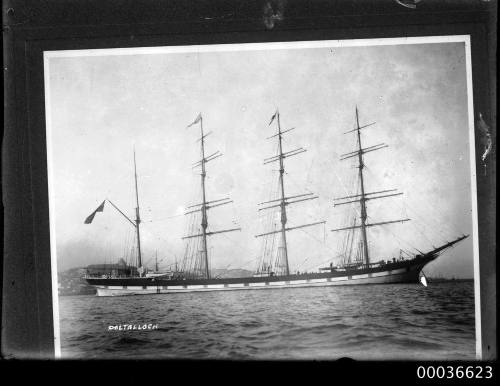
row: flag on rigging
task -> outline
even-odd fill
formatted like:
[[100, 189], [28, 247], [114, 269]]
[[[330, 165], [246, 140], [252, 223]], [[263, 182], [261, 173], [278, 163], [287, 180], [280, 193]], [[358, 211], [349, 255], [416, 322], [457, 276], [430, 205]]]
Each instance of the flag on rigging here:
[[189, 125], [186, 127], [188, 128], [201, 121], [202, 119], [201, 113], [199, 113], [195, 120]]
[[104, 200], [98, 208], [90, 215], [86, 218], [84, 222], [86, 224], [91, 224], [97, 212], [103, 212], [104, 206], [106, 200]]
[[276, 117], [278, 113], [278, 111], [277, 109], [274, 115], [273, 115], [269, 123], [270, 126], [271, 124]]

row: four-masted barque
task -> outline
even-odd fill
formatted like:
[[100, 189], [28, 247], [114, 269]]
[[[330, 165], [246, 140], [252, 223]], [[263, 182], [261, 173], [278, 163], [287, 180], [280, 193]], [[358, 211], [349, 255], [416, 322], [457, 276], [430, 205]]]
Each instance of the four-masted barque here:
[[[325, 224], [323, 220], [291, 227], [287, 225], [287, 206], [319, 198], [312, 193], [306, 193], [287, 195], [285, 191], [285, 159], [306, 152], [304, 148], [284, 151], [282, 137], [294, 128], [282, 130], [279, 111], [275, 112], [269, 124], [276, 123], [277, 131], [267, 139], [277, 140], [277, 154], [264, 160], [264, 164], [279, 165], [278, 196], [260, 204], [259, 212], [274, 210], [279, 212], [279, 223], [274, 222], [274, 229], [255, 236], [273, 245], [270, 257], [262, 256], [254, 276], [235, 278], [212, 278], [210, 274], [208, 240], [210, 236], [228, 232], [241, 231], [240, 227], [220, 230], [208, 230], [208, 210], [231, 203], [229, 198], [208, 200], [206, 189], [206, 164], [222, 155], [219, 151], [205, 156], [205, 139], [210, 133], [204, 134], [202, 113], [188, 127], [199, 124], [201, 135], [199, 139], [201, 159], [193, 165], [200, 168], [201, 184], [201, 203], [188, 206], [186, 214], [199, 216], [200, 222], [191, 226], [192, 233], [182, 238], [188, 242], [182, 269], [152, 275], [143, 267], [140, 243], [140, 221], [137, 176], [134, 151], [134, 165], [136, 197], [136, 217], [133, 221], [111, 202], [107, 200], [135, 229], [137, 248], [136, 269], [128, 270], [126, 275], [120, 274], [100, 276], [87, 274], [85, 278], [89, 284], [96, 287], [98, 296], [111, 296], [184, 292], [242, 290], [346, 285], [404, 283], [417, 283], [423, 267], [435, 259], [443, 252], [468, 236], [464, 234], [452, 241], [426, 252], [415, 253], [402, 257], [372, 261], [367, 235], [367, 228], [389, 224], [407, 222], [408, 218], [368, 223], [367, 207], [366, 203], [371, 200], [400, 195], [395, 189], [367, 192], [364, 177], [364, 155], [388, 146], [380, 144], [362, 148], [361, 130], [373, 124], [360, 126], [356, 107], [356, 127], [347, 133], [355, 134], [357, 141], [357, 150], [342, 155], [341, 160], [356, 159], [358, 172], [358, 191], [354, 194], [334, 199], [334, 205], [359, 204], [360, 217], [356, 216], [351, 226], [331, 230], [335, 232], [348, 232], [347, 244], [351, 246], [345, 254], [342, 264], [333, 264], [311, 273], [291, 273], [288, 254], [287, 233], [299, 229]], [[84, 222], [91, 223], [96, 213], [103, 210], [104, 201]]]

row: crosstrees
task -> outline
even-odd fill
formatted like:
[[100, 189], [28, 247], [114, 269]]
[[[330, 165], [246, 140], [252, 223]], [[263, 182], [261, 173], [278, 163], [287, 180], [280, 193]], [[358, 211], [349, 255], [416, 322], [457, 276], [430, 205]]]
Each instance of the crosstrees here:
[[[373, 125], [377, 123], [376, 122], [372, 122], [372, 123], [361, 126], [362, 127], [356, 126], [358, 127], [354, 129], [347, 132], [342, 133], [344, 134], [347, 134], [353, 132], [355, 132], [359, 130]], [[356, 109], [357, 111], [357, 106]]]
[[213, 133], [211, 131], [203, 135], [203, 137], [198, 139], [195, 141], [197, 142], [201, 141], [202, 138], [203, 138], [203, 139], [207, 137], [211, 134]]
[[[290, 131], [294, 130], [296, 128], [292, 128], [288, 129], [282, 131], [281, 130], [281, 135]], [[278, 133], [276, 134], [271, 136], [266, 138], [266, 139], [270, 139], [275, 137], [279, 135], [280, 135], [280, 133]]]
[[363, 154], [373, 151], [388, 147], [388, 145], [381, 143], [383, 144], [379, 144], [361, 149], [348, 153], [341, 155], [341, 160], [342, 160], [358, 156], [360, 153]]
[[283, 153], [276, 156], [271, 157], [264, 160], [264, 164], [266, 164], [277, 161], [281, 159], [287, 158], [308, 151], [302, 148], [297, 148], [299, 149], [294, 149], [294, 150]]
[[[317, 196], [313, 196], [315, 197], [310, 197], [293, 201], [285, 201], [284, 205], [286, 206], [290, 204], [298, 203], [299, 202], [311, 200], [316, 199], [319, 197]], [[259, 208], [258, 211], [260, 211], [277, 207], [281, 206], [282, 205], [281, 203], [279, 204], [270, 206], [262, 208]]]
[[[285, 197], [285, 200], [301, 197], [307, 196], [309, 195], [313, 195], [313, 193], [304, 193], [306, 194], [302, 194], [293, 196]], [[257, 205], [261, 205], [274, 202], [281, 201], [281, 199], [282, 198], [278, 199], [262, 202]]]
[[[216, 234], [225, 233], [234, 231], [239, 230], [241, 230], [241, 228], [231, 228], [233, 229], [219, 230], [221, 231], [206, 232], [207, 237], [208, 236]], [[198, 234], [182, 237], [182, 239], [186, 239], [203, 236], [203, 233], [199, 233], [201, 234]]]
[[[375, 192], [371, 192], [365, 193], [365, 196], [382, 193], [393, 192], [398, 190], [396, 189], [391, 189], [387, 190], [384, 190]], [[342, 197], [336, 198], [333, 200], [339, 200], [351, 198], [362, 196], [359, 194], [355, 194], [357, 195], [353, 195]]]
[[223, 154], [218, 151], [216, 151], [216, 152], [206, 157], [203, 157], [203, 159], [193, 163], [193, 168], [201, 165], [202, 162], [206, 163], [215, 159], [223, 155]]
[[[228, 197], [225, 198], [216, 200], [207, 201], [206, 204], [209, 204], [218, 202], [228, 200], [230, 200], [230, 198]], [[202, 203], [198, 203], [200, 204], [196, 204], [186, 207], [186, 209], [195, 208], [193, 207], [201, 206], [204, 204]]]
[[[285, 230], [287, 231], [299, 229], [306, 227], [323, 224], [327, 222], [325, 221], [318, 221], [320, 222], [309, 223], [311, 224], [306, 224], [298, 226], [286, 228]], [[257, 235], [254, 237], [259, 237], [272, 234], [280, 233], [282, 231], [280, 230], [276, 231], [273, 231]]]
[[[392, 194], [382, 195], [374, 197], [365, 197], [364, 200], [365, 201], [382, 198], [396, 196], [404, 194], [401, 191], [400, 193], [396, 193]], [[357, 202], [359, 202], [363, 199], [361, 198], [358, 199], [349, 201], [339, 202], [334, 202], [334, 206], [338, 206], [342, 205]]]
[[[365, 227], [369, 227], [387, 224], [403, 222], [409, 221], [411, 220], [407, 218], [407, 219], [394, 220], [390, 221], [379, 222], [377, 223], [365, 224]], [[335, 229], [331, 230], [332, 232], [345, 230], [356, 229], [361, 228], [361, 226], [350, 226], [352, 227], [347, 227]]]
[[[208, 205], [208, 202], [205, 206], [205, 208], [206, 210], [221, 206], [231, 203], [233, 203], [233, 200], [229, 200], [229, 201], [222, 202], [214, 205]], [[199, 207], [201, 208], [194, 209], [185, 213], [185, 215], [201, 211], [203, 210], [203, 206]]]

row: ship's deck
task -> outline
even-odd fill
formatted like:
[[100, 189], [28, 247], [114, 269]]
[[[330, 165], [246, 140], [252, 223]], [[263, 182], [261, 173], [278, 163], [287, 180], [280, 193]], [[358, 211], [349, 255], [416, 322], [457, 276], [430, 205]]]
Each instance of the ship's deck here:
[[426, 264], [435, 258], [431, 257], [417, 257], [410, 260], [403, 260], [384, 264], [376, 266], [363, 266], [358, 268], [346, 269], [341, 271], [333, 267], [327, 272], [303, 273], [287, 275], [264, 276], [256, 277], [224, 278], [214, 278], [210, 279], [200, 278], [175, 278], [171, 279], [148, 277], [133, 277], [101, 278], [85, 277], [86, 281], [91, 285], [112, 286], [161, 286], [166, 285], [171, 286], [180, 285], [178, 286], [195, 285], [206, 285], [227, 284], [268, 282], [306, 280], [323, 279], [333, 278], [342, 276], [365, 275], [377, 274], [381, 272], [398, 270], [403, 269], [410, 270]]

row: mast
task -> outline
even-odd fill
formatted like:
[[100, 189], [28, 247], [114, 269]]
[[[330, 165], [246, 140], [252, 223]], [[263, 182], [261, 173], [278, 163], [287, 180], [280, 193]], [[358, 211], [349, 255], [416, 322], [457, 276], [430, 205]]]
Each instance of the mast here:
[[209, 269], [208, 259], [207, 236], [207, 228], [208, 224], [207, 213], [206, 204], [207, 206], [206, 197], [205, 181], [206, 173], [205, 162], [206, 164], [204, 144], [205, 141], [203, 129], [203, 119], [201, 115], [200, 116], [201, 145], [201, 175], [202, 197], [202, 204], [201, 208], [202, 218], [201, 224], [202, 230], [202, 238], [203, 250], [202, 252], [204, 257], [205, 271], [206, 279], [210, 278]]
[[140, 238], [140, 223], [141, 223], [139, 206], [137, 172], [136, 163], [135, 145], [133, 149], [134, 172], [135, 190], [136, 202], [136, 206], [135, 210], [136, 216], [135, 221], [130, 218], [112, 202], [107, 198], [103, 201], [101, 205], [85, 220], [84, 224], [91, 224], [97, 211], [102, 213], [104, 205], [106, 201], [108, 202], [136, 229], [137, 247], [137, 268], [142, 268], [142, 260]]
[[278, 147], [280, 166], [279, 173], [279, 179], [281, 190], [281, 200], [280, 204], [281, 212], [281, 227], [282, 245], [283, 255], [285, 262], [286, 275], [289, 275], [289, 267], [287, 246], [286, 237], [286, 222], [287, 222], [285, 201], [284, 180], [284, 167], [282, 145], [282, 138], [280, 122], [280, 118], [279, 111], [277, 111], [278, 136], [279, 140], [279, 149]]
[[361, 137], [359, 124], [359, 120], [358, 109], [356, 105], [356, 121], [358, 144], [358, 164], [360, 184], [361, 194], [360, 200], [359, 200], [361, 208], [361, 228], [363, 247], [363, 254], [365, 263], [368, 267], [369, 263], [369, 255], [367, 239], [366, 228], [367, 211], [366, 210], [365, 195], [363, 173], [364, 164], [363, 161], [363, 157], [361, 141]]
[[201, 160], [195, 163], [193, 167], [201, 166], [201, 173], [202, 203], [190, 206], [187, 208], [196, 208], [185, 213], [186, 215], [196, 212], [201, 211], [202, 220], [201, 221], [201, 233], [199, 234], [185, 236], [183, 239], [198, 237], [202, 237], [202, 255], [205, 278], [210, 279], [208, 256], [207, 236], [215, 234], [241, 230], [241, 228], [235, 228], [217, 231], [207, 232], [208, 224], [208, 220], [207, 211], [211, 208], [231, 203], [234, 202], [228, 198], [209, 201], [207, 200], [206, 189], [206, 163], [207, 163], [223, 155], [218, 151], [208, 156], [205, 156], [205, 138], [211, 133], [204, 134], [203, 125], [203, 119], [201, 113], [197, 117], [194, 122], [187, 126], [189, 127], [197, 123], [200, 123], [200, 128], [201, 136], [199, 140], [201, 145]]
[[[365, 192], [365, 187], [363, 171], [365, 165], [363, 154], [381, 149], [389, 146], [383, 143], [363, 148], [361, 140], [361, 129], [374, 125], [375, 122], [361, 126], [359, 123], [359, 115], [357, 105], [355, 110], [356, 118], [356, 129], [343, 133], [346, 134], [356, 132], [357, 138], [357, 150], [341, 155], [340, 160], [345, 160], [354, 157], [358, 157], [358, 172], [360, 184], [360, 194], [342, 197], [334, 199], [334, 206], [342, 205], [357, 202], [360, 204], [361, 217], [361, 226], [355, 225], [343, 228], [333, 229], [332, 232], [361, 228], [362, 255], [364, 264], [369, 267], [370, 261], [370, 256], [368, 247], [367, 232], [368, 227], [376, 226], [393, 223], [409, 221], [410, 219], [393, 220], [367, 224], [367, 213], [366, 202], [370, 200], [401, 195], [404, 193], [391, 193], [398, 190], [393, 189], [370, 192]], [[353, 200], [346, 201], [348, 198]]]
[[[313, 196], [313, 193], [301, 194], [287, 197], [285, 196], [284, 181], [284, 176], [285, 172], [284, 165], [284, 159], [304, 152], [307, 150], [302, 148], [295, 149], [291, 151], [283, 152], [282, 135], [294, 129], [293, 128], [282, 131], [281, 127], [279, 110], [277, 109], [270, 122], [269, 125], [276, 119], [278, 129], [278, 133], [268, 138], [269, 139], [276, 137], [278, 138], [278, 155], [265, 159], [264, 164], [272, 163], [279, 160], [279, 174], [280, 198], [273, 200], [259, 203], [259, 205], [279, 202], [279, 204], [270, 205], [259, 209], [259, 211], [277, 207], [280, 207], [281, 217], [281, 229], [278, 231], [269, 232], [257, 235], [254, 237], [260, 237], [272, 234], [279, 233], [281, 234], [281, 247], [283, 252], [283, 256], [285, 273], [288, 277], [290, 273], [289, 266], [286, 232], [292, 230], [325, 223], [324, 221], [286, 228], [287, 221], [286, 206], [295, 203], [319, 198], [317, 196]], [[296, 199], [293, 201], [288, 201], [292, 199]]]
[[136, 227], [137, 247], [138, 245], [137, 252], [137, 256], [138, 268], [142, 267], [141, 245], [140, 242], [140, 222], [141, 222], [139, 210], [138, 186], [137, 179], [136, 161], [135, 150], [135, 146], [134, 149], [134, 171], [135, 181], [136, 203], [136, 217], [135, 221]]

